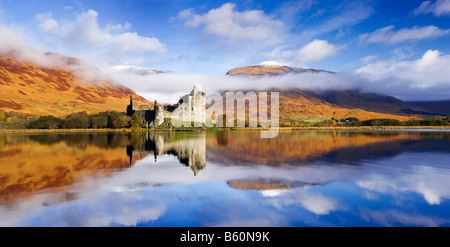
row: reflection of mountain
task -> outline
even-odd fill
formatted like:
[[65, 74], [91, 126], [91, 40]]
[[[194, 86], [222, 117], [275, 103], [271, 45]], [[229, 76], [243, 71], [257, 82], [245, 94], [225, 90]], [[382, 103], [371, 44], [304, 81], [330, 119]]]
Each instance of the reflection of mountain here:
[[[56, 191], [63, 191], [63, 187], [72, 185], [81, 181], [84, 176], [92, 175], [97, 177], [108, 176], [114, 172], [129, 167], [128, 158], [123, 150], [130, 138], [125, 135], [97, 134], [59, 134], [57, 135], [0, 135], [0, 141], [3, 145], [0, 150], [0, 204], [7, 203], [23, 195], [27, 195], [41, 190]], [[67, 198], [76, 198], [76, 195], [72, 195]]]
[[432, 145], [445, 152], [450, 152], [448, 145], [449, 133], [442, 132], [438, 133], [398, 132], [358, 132], [336, 131], [298, 131], [294, 132], [280, 132], [278, 137], [273, 139], [259, 139], [259, 133], [225, 132], [217, 134], [216, 138], [208, 138], [207, 142], [208, 148], [208, 160], [231, 165], [237, 165], [260, 164], [272, 166], [280, 166], [285, 164], [294, 165], [304, 164], [319, 160], [323, 160], [338, 163], [348, 163], [353, 164], [365, 160], [372, 160], [387, 157], [392, 157], [407, 150], [418, 151]]
[[[337, 149], [326, 154], [323, 158], [325, 160], [336, 163], [346, 163], [355, 164], [362, 161], [369, 160], [375, 160], [390, 157], [394, 157], [403, 152], [412, 152], [435, 151], [450, 153], [450, 148], [449, 143], [450, 133], [421, 133], [403, 135], [407, 138], [401, 139], [395, 139], [388, 141], [383, 141], [375, 143], [371, 143], [363, 146], [354, 146]], [[388, 132], [383, 134], [389, 134]], [[395, 135], [399, 134], [393, 133]]]
[[165, 154], [170, 154], [176, 156], [182, 164], [191, 167], [195, 175], [206, 166], [205, 157], [206, 157], [205, 134], [204, 132], [196, 134], [195, 136], [186, 133], [158, 132], [147, 132], [137, 137], [131, 144], [127, 146], [127, 154], [130, 158], [130, 164], [132, 165], [136, 159], [140, 159], [146, 156], [154, 155], [156, 162], [158, 156]]
[[290, 189], [298, 187], [311, 186], [323, 185], [325, 183], [311, 183], [299, 181], [291, 181], [283, 179], [277, 178], [262, 178], [258, 179], [250, 179], [232, 180], [228, 181], [228, 185], [233, 188], [245, 190], [258, 190], [262, 191], [279, 190], [279, 191], [284, 190]]

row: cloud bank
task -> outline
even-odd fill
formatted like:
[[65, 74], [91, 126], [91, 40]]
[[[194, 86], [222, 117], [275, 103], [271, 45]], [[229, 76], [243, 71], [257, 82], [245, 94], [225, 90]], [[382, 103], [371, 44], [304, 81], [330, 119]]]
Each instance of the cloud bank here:
[[79, 54], [84, 54], [93, 59], [100, 57], [113, 63], [122, 63], [126, 62], [135, 63], [140, 63], [139, 57], [143, 54], [150, 53], [165, 53], [167, 50], [165, 44], [161, 43], [157, 38], [141, 36], [135, 32], [130, 32], [131, 24], [127, 23], [123, 24], [108, 24], [101, 28], [98, 22], [98, 14], [95, 10], [89, 9], [88, 11], [78, 14], [74, 20], [68, 20], [58, 21], [52, 18], [52, 13], [49, 12], [36, 15], [36, 21], [38, 21], [38, 29], [43, 32], [46, 36], [47, 41], [58, 45], [63, 49], [74, 51]]
[[316, 91], [357, 89], [362, 92], [371, 92], [394, 96], [406, 101], [421, 100], [448, 100], [450, 91], [447, 72], [443, 73], [438, 73], [444, 67], [450, 65], [449, 56], [440, 55], [434, 51], [429, 51], [420, 59], [413, 61], [378, 61], [368, 64], [352, 73], [315, 73], [289, 74], [278, 76], [250, 77], [232, 76], [210, 76], [198, 74], [171, 73], [143, 76], [126, 74], [116, 71], [107, 73], [119, 82], [128, 82], [128, 86], [151, 101], [156, 99], [160, 102], [176, 103], [180, 96], [191, 91], [194, 84], [200, 86], [204, 92], [216, 92], [226, 90], [231, 91], [248, 90], [269, 91], [274, 88], [287, 90], [292, 89], [312, 90]]

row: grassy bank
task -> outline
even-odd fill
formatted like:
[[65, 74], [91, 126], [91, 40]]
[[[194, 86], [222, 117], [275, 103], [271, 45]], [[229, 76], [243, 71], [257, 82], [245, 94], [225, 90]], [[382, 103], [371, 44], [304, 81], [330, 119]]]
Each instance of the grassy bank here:
[[166, 130], [155, 130], [139, 129], [123, 128], [121, 129], [0, 129], [0, 133], [109, 133], [114, 132], [118, 133], [123, 132], [136, 132], [157, 131], [168, 131]]
[[[187, 128], [172, 130], [162, 129], [141, 129], [124, 128], [120, 129], [0, 129], [0, 133], [109, 133], [113, 132], [118, 133], [144, 132], [151, 131], [201, 131], [200, 129], [196, 128], [189, 129]], [[351, 127], [337, 126], [335, 127], [280, 127], [278, 131], [286, 131], [309, 130], [384, 130], [407, 129], [422, 129], [424, 130], [429, 129], [438, 130], [440, 129], [445, 130], [450, 129], [450, 126], [365, 126]], [[258, 127], [254, 128], [246, 127], [233, 127], [231, 128], [221, 128], [207, 129], [204, 131], [251, 131], [270, 130], [270, 128], [264, 128]]]
[[[381, 130], [386, 129], [384, 130], [406, 129], [444, 129], [442, 130], [450, 129], [450, 126], [350, 126], [337, 126], [333, 127], [280, 127], [279, 130], [281, 131], [304, 130]], [[230, 128], [230, 130], [237, 131], [241, 131], [262, 130], [268, 130], [271, 128], [238, 128], [234, 127], [236, 128]]]

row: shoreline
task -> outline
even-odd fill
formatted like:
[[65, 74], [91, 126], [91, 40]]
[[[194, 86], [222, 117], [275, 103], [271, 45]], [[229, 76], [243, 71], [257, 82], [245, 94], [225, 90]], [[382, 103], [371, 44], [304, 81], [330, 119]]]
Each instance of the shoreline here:
[[[179, 130], [159, 129], [0, 129], [0, 133], [122, 133], [145, 132], [165, 132], [169, 131], [182, 132], [189, 132], [212, 131], [248, 131], [269, 130], [272, 128], [252, 127], [233, 127], [229, 128], [222, 128], [201, 130], [197, 129], [183, 129]], [[450, 126], [369, 126], [349, 127], [345, 127], [341, 126], [339, 127], [279, 127], [279, 131], [291, 131], [314, 130], [322, 130], [326, 131], [331, 130], [450, 130]]]

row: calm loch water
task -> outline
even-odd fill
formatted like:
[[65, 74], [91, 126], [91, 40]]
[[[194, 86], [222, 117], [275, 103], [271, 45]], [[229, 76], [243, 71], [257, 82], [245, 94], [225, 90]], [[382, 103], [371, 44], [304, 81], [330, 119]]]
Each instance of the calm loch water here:
[[0, 226], [450, 226], [450, 132], [398, 131], [296, 131], [282, 132], [274, 139], [259, 139], [259, 132], [211, 132], [189, 133], [174, 132], [131, 134], [51, 134], [39, 135], [17, 134], [0, 134]]

